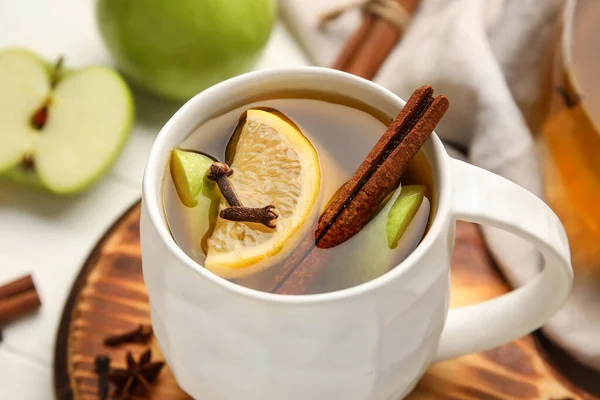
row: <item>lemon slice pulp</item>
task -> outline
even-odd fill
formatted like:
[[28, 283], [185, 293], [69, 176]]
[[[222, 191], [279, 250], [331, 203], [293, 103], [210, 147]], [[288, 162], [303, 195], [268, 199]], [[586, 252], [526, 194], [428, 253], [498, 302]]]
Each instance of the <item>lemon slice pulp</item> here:
[[[247, 207], [262, 207], [272, 204], [279, 216], [276, 220], [276, 228], [270, 229], [258, 223], [236, 222], [218, 218], [213, 232], [208, 241], [205, 268], [227, 279], [245, 277], [266, 269], [282, 261], [297, 244], [311, 227], [309, 220], [316, 217], [321, 174], [317, 152], [308, 139], [292, 123], [272, 112], [250, 108], [235, 145], [233, 160], [230, 165], [234, 172], [230, 179], [241, 202]], [[228, 206], [222, 198], [221, 208]]]

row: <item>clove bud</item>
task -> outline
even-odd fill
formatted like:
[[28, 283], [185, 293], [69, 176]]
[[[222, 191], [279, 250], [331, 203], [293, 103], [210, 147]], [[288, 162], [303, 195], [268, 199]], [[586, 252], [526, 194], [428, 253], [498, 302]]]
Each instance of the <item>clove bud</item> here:
[[230, 207], [223, 209], [219, 214], [221, 218], [232, 221], [249, 222], [255, 222], [260, 223], [271, 229], [276, 228], [275, 220], [279, 217], [273, 205], [268, 205], [261, 208], [245, 207], [237, 195], [228, 177], [233, 174], [233, 170], [226, 163], [216, 162], [211, 165], [207, 178], [216, 182], [223, 196]]

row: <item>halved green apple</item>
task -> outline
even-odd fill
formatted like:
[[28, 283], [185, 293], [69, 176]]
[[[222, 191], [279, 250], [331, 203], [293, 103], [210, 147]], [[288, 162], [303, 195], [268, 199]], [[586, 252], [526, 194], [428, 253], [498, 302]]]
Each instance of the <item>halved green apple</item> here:
[[389, 248], [395, 248], [399, 240], [405, 232], [410, 223], [419, 209], [423, 200], [427, 186], [419, 185], [408, 185], [402, 187], [401, 191], [392, 206], [389, 212], [386, 227], [387, 239]]
[[133, 99], [130, 90], [120, 75], [110, 68], [94, 66], [76, 70], [61, 70], [59, 74], [44, 61], [31, 52], [21, 49], [10, 49], [0, 52], [0, 172], [20, 182], [38, 184], [55, 193], [66, 194], [82, 190], [102, 175], [111, 166], [125, 143], [132, 125], [134, 113]]

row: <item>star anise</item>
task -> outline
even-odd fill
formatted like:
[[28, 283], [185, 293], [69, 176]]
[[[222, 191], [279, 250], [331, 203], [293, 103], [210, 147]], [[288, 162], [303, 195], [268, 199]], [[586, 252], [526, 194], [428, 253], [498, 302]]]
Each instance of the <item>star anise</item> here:
[[137, 387], [141, 386], [146, 395], [150, 390], [150, 385], [157, 377], [164, 365], [163, 361], [151, 362], [151, 350], [149, 349], [141, 355], [137, 363], [129, 351], [126, 356], [127, 368], [125, 369], [112, 368], [108, 375], [108, 379], [115, 387], [115, 394], [123, 396], [122, 398], [126, 398], [134, 393]]

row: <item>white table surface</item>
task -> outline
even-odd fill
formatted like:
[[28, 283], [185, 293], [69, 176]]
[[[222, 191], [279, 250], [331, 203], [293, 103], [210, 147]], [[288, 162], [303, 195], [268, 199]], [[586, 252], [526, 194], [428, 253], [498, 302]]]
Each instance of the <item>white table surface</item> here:
[[[70, 197], [60, 197], [0, 179], [0, 284], [28, 273], [32, 273], [43, 303], [39, 313], [10, 324], [3, 329], [5, 339], [0, 345], [0, 400], [41, 400], [53, 398], [52, 369], [55, 337], [63, 306], [72, 284], [82, 264], [97, 241], [118, 216], [140, 197], [142, 175], [147, 154], [158, 131], [178, 106], [162, 102], [147, 95], [136, 93], [136, 123], [126, 147], [111, 171], [92, 188], [82, 194]], [[111, 60], [98, 33], [94, 16], [94, 0], [0, 0], [0, 49], [10, 46], [26, 46], [51, 60], [64, 53], [67, 66], [72, 67], [94, 64], [111, 64]], [[284, 27], [278, 22], [257, 68], [263, 68], [308, 65], [308, 61]]]

